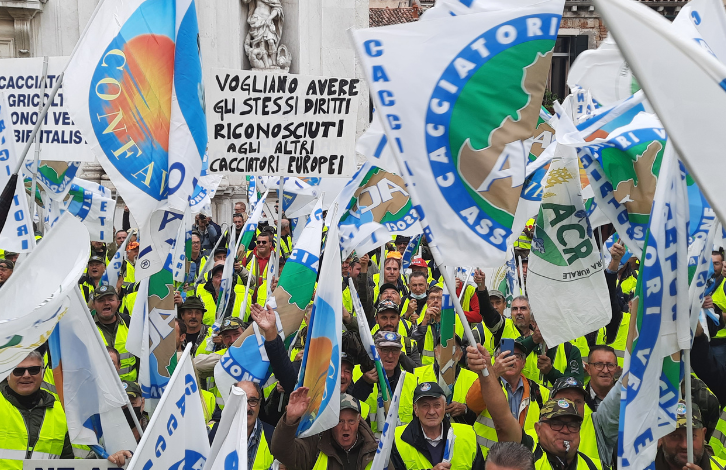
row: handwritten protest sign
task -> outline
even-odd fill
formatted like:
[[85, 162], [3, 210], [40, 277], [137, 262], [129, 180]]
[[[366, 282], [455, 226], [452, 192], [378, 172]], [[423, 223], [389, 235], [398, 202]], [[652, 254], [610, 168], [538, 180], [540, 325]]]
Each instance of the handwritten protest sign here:
[[206, 76], [206, 93], [210, 172], [311, 177], [350, 177], [356, 170], [355, 141], [357, 110], [361, 87], [358, 79], [307, 76], [218, 69], [213, 69]]
[[[43, 78], [43, 57], [36, 58], [12, 59], [0, 60], [0, 90], [6, 94], [13, 126], [17, 154], [20, 155], [38, 118]], [[65, 95], [61, 86], [44, 120], [42, 130], [37, 134], [41, 144], [40, 160], [69, 161], [83, 161], [92, 162], [94, 158], [90, 148], [86, 143], [80, 131], [72, 121], [66, 107]], [[68, 57], [49, 57], [45, 88], [46, 98], [55, 84], [58, 76], [64, 69], [68, 61]], [[35, 143], [30, 148], [28, 158], [32, 158], [35, 150]]]

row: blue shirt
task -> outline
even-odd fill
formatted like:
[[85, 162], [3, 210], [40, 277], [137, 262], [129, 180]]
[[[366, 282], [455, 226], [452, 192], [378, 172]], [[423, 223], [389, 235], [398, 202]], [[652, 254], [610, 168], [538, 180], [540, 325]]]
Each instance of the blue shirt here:
[[519, 409], [521, 405], [523, 398], [524, 388], [523, 381], [521, 375], [520, 375], [518, 384], [515, 390], [513, 391], [508, 381], [504, 381], [505, 389], [507, 393], [510, 409], [515, 419], [519, 419]]
[[251, 434], [248, 439], [247, 447], [248, 457], [248, 470], [252, 470], [253, 465], [255, 460], [260, 441], [262, 430], [262, 426], [258, 417], [255, 423], [255, 425]]

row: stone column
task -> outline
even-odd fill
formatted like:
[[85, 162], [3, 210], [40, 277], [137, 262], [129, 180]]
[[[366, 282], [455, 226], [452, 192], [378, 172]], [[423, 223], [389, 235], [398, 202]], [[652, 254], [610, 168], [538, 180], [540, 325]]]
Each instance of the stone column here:
[[43, 3], [37, 0], [29, 0], [27, 1], [21, 1], [13, 2], [15, 6], [7, 8], [8, 14], [13, 18], [15, 35], [15, 57], [20, 58], [32, 57], [32, 41], [33, 31], [31, 21], [38, 12], [43, 10]]

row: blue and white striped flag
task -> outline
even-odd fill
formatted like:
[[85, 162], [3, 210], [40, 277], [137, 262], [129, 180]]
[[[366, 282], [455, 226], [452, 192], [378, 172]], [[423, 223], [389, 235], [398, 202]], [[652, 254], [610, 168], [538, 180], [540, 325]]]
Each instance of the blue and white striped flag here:
[[105, 271], [100, 280], [100, 285], [109, 285], [115, 287], [119, 278], [121, 269], [126, 258], [126, 247], [131, 237], [127, 237], [118, 249], [107, 266]]
[[691, 332], [689, 324], [688, 253], [688, 208], [685, 185], [685, 173], [681, 168], [672, 146], [668, 145], [664, 155], [647, 233], [644, 240], [643, 255], [633, 308], [637, 315], [637, 326], [631, 350], [625, 357], [619, 431], [618, 468], [637, 470], [654, 467], [658, 439], [675, 430], [676, 412], [680, 391], [679, 383], [683, 373], [679, 350], [691, 348]]
[[230, 392], [229, 398], [224, 408], [216, 435], [220, 437], [214, 439], [208, 458], [205, 463], [203, 470], [221, 470], [238, 469], [243, 470], [248, 468], [247, 450], [248, 443], [247, 420], [247, 397], [245, 391], [233, 385]]

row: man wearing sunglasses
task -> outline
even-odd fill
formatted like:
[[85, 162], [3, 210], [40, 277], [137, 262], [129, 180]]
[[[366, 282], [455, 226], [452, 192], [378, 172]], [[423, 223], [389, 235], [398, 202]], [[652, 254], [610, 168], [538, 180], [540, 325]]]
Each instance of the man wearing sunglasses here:
[[[543, 403], [549, 399], [550, 393], [545, 387], [539, 385], [533, 380], [526, 378], [522, 373], [526, 363], [526, 349], [522, 344], [523, 337], [514, 341], [514, 352], [504, 351], [499, 353], [492, 368], [499, 381], [500, 386], [506, 397], [507, 406], [513, 416], [525, 431], [533, 430], [536, 422], [538, 421]], [[466, 396], [466, 406], [477, 415], [474, 429], [477, 435], [477, 442], [481, 447], [484, 458], [488, 455], [490, 448], [499, 441], [489, 408], [491, 404], [487, 397], [483, 396], [479, 381], [474, 381]]]
[[3, 423], [0, 427], [0, 460], [4, 469], [23, 469], [23, 459], [73, 459], [74, 455], [67, 430], [66, 416], [60, 403], [52, 394], [40, 388], [42, 382], [44, 369], [43, 356], [35, 351], [29, 354], [10, 374], [0, 385], [0, 415]]
[[[580, 430], [583, 424], [583, 416], [578, 409], [576, 404], [567, 398], [553, 398], [545, 402], [541, 410], [538, 422], [534, 424], [534, 429], [525, 432], [519, 422], [509, 410], [507, 399], [493, 371], [486, 376], [480, 375], [479, 380], [482, 397], [486, 397], [488, 407], [500, 442], [518, 442], [529, 448], [533, 452], [535, 460], [535, 468], [541, 469], [584, 470], [595, 470], [599, 468], [590, 458], [579, 450], [580, 442]], [[467, 350], [469, 369], [478, 373], [491, 367], [491, 359], [486, 349], [479, 344], [475, 347], [469, 346]]]

